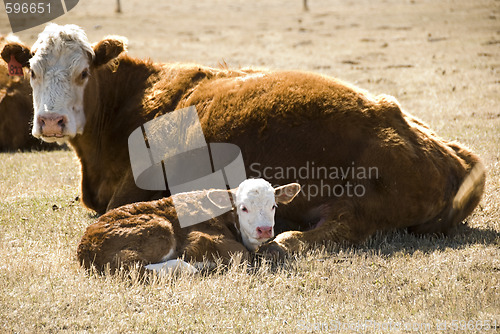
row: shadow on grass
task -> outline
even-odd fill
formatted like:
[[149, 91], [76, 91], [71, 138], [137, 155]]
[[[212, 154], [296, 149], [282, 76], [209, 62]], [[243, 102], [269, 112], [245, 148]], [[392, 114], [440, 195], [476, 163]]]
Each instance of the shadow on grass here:
[[373, 251], [380, 254], [389, 255], [402, 252], [411, 255], [417, 251], [426, 254], [439, 250], [453, 249], [460, 250], [475, 244], [486, 245], [500, 245], [500, 233], [494, 230], [477, 228], [466, 225], [460, 225], [457, 231], [447, 236], [425, 235], [416, 235], [403, 230], [386, 233], [378, 233], [364, 243], [356, 246], [355, 249], [362, 250]]
[[396, 230], [388, 232], [379, 232], [363, 243], [356, 245], [341, 245], [332, 243], [328, 243], [311, 247], [308, 251], [300, 252], [281, 261], [270, 261], [257, 254], [251, 262], [254, 271], [258, 270], [259, 266], [264, 262], [269, 266], [270, 272], [278, 273], [284, 271], [293, 271], [296, 266], [296, 260], [304, 258], [308, 260], [314, 259], [321, 261], [328, 259], [334, 262], [342, 263], [352, 261], [344, 254], [363, 254], [389, 257], [399, 254], [412, 255], [416, 253], [429, 254], [439, 251], [464, 249], [474, 245], [493, 245], [500, 248], [500, 232], [495, 230], [472, 227], [463, 224], [453, 233], [447, 236], [427, 235], [416, 235], [411, 233], [406, 230]]
[[50, 143], [44, 142], [33, 137], [25, 144], [18, 147], [12, 147], [8, 145], [0, 145], [0, 153], [20, 153], [18, 152], [26, 153], [40, 152], [63, 151], [69, 151], [70, 149], [67, 144], [60, 145], [56, 143]]

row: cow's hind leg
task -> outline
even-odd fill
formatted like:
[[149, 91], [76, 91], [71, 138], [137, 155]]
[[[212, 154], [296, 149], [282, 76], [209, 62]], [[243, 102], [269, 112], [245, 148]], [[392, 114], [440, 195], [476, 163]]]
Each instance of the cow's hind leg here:
[[484, 190], [485, 182], [485, 167], [479, 160], [464, 179], [455, 195], [443, 212], [434, 219], [422, 224], [409, 227], [409, 232], [417, 234], [432, 234], [445, 235], [454, 230], [462, 221], [468, 217], [479, 203]]

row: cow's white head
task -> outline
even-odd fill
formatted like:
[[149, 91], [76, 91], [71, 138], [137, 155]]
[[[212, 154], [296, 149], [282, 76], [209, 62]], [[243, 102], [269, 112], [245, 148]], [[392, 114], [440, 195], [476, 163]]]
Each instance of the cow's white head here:
[[117, 56], [125, 49], [124, 38], [107, 38], [93, 46], [88, 41], [84, 31], [76, 25], [65, 25], [49, 24], [38, 37], [31, 50], [27, 47], [19, 43], [10, 43], [5, 46], [2, 52], [2, 58], [8, 63], [12, 56], [23, 66], [30, 69], [30, 80], [33, 91], [34, 116], [32, 132], [33, 136], [40, 138], [48, 142], [57, 142], [61, 143], [82, 133], [85, 125], [84, 100], [84, 90], [94, 69], [106, 63]]
[[[293, 183], [275, 188], [272, 187], [270, 183], [262, 179], [249, 179], [242, 182], [236, 190], [232, 190], [236, 208], [239, 220], [239, 224], [242, 240], [247, 249], [254, 251], [263, 243], [274, 236], [275, 213], [277, 207], [277, 203], [290, 203], [300, 191], [300, 184]], [[217, 205], [220, 203], [226, 203], [224, 199], [228, 192], [221, 190], [212, 190], [207, 194], [211, 201]]]

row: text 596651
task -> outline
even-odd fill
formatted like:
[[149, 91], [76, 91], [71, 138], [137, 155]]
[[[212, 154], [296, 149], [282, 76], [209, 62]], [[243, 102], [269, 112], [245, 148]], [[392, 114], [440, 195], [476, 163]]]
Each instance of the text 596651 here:
[[5, 2], [5, 8], [7, 14], [45, 14], [51, 12], [51, 6], [50, 2], [45, 3], [45, 2], [32, 3], [20, 2]]

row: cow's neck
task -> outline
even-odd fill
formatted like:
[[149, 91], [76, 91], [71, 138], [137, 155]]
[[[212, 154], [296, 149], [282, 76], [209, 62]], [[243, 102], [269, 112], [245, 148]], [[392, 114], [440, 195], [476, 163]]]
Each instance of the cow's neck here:
[[85, 91], [84, 106], [86, 121], [83, 134], [77, 136], [70, 141], [80, 159], [82, 170], [82, 200], [86, 206], [100, 213], [104, 213], [121, 180], [130, 175], [131, 170], [128, 149], [128, 136], [138, 127], [157, 116], [182, 107], [186, 96], [204, 79], [212, 77], [215, 70], [197, 66], [156, 65], [148, 61], [137, 60], [124, 55], [120, 60], [118, 66], [105, 66], [96, 70], [92, 73]]
[[86, 206], [100, 213], [105, 212], [109, 202], [115, 191], [118, 183], [130, 169], [127, 140], [130, 133], [144, 122], [144, 116], [139, 113], [148, 79], [155, 71], [155, 67], [127, 58], [121, 59], [118, 67], [107, 66], [94, 70], [85, 90], [84, 107], [86, 122], [82, 136], [78, 135], [70, 141], [80, 160], [82, 171], [82, 200]]

